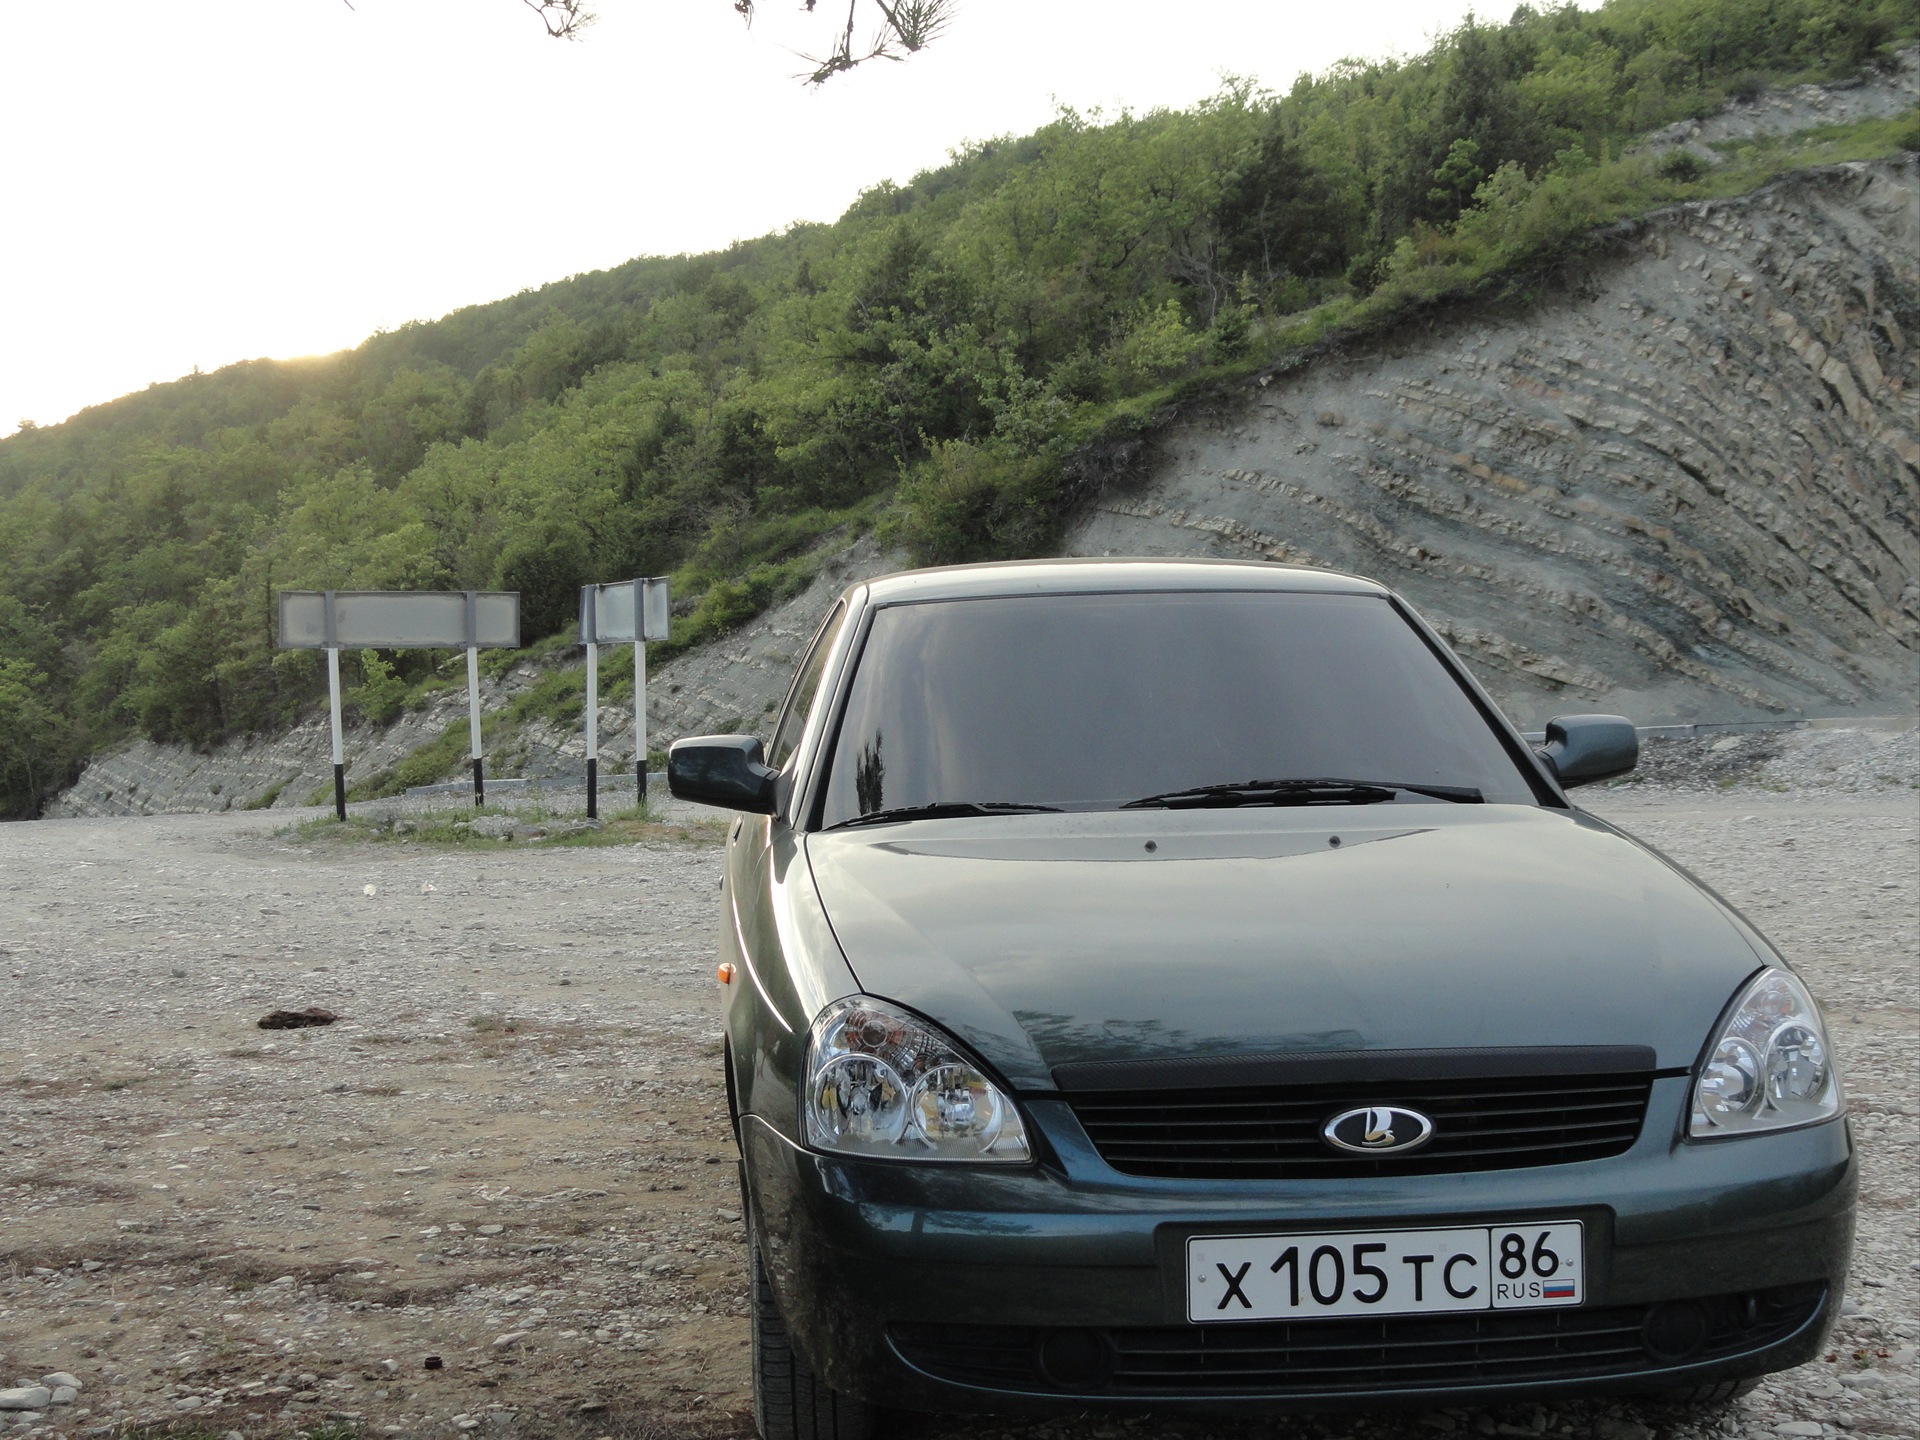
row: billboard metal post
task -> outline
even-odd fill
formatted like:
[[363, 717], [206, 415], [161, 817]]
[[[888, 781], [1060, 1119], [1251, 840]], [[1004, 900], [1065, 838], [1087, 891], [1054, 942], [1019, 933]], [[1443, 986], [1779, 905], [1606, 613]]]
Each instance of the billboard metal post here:
[[644, 806], [647, 796], [648, 756], [646, 726], [646, 673], [645, 642], [668, 640], [670, 605], [667, 576], [644, 579], [636, 582], [635, 681], [635, 722], [637, 778], [639, 801]]
[[475, 804], [484, 804], [484, 769], [478, 687], [477, 648], [518, 648], [520, 643], [519, 595], [515, 592], [280, 591], [277, 648], [326, 649], [328, 661], [332, 757], [337, 818], [347, 818], [339, 654], [341, 648], [466, 649]]
[[479, 706], [477, 648], [469, 647], [466, 653], [470, 719], [470, 750], [474, 787], [474, 803], [476, 808], [484, 805], [485, 798], [481, 719]]
[[600, 597], [604, 586], [582, 585], [580, 596], [579, 635], [586, 652], [585, 705], [586, 729], [586, 769], [587, 815], [589, 819], [597, 819], [598, 665], [598, 644]]
[[326, 652], [327, 656], [330, 700], [331, 748], [336, 814], [338, 820], [344, 822], [346, 818], [346, 790], [344, 778], [344, 757], [339, 650], [337, 646], [328, 646]]
[[632, 642], [634, 654], [635, 758], [638, 802], [646, 804], [648, 765], [647, 761], [645, 641], [666, 639], [669, 615], [668, 581], [664, 576], [621, 582], [582, 586], [580, 606], [580, 638], [587, 651], [588, 801], [590, 818], [597, 813], [597, 652], [600, 645]]
[[598, 659], [599, 645], [590, 640], [586, 644], [586, 750], [587, 814], [590, 819], [597, 818], [598, 716], [597, 709]]

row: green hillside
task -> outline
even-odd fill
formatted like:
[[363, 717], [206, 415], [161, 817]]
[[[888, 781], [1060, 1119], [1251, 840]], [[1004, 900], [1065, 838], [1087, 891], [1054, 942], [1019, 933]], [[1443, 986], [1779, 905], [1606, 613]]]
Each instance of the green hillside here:
[[[322, 689], [314, 655], [272, 650], [275, 589], [499, 587], [521, 590], [529, 641], [565, 631], [581, 581], [670, 572], [684, 601], [676, 645], [711, 638], [805, 582], [808, 551], [827, 533], [876, 525], [925, 561], [1045, 552], [1069, 507], [1179, 402], [1319, 342], [1380, 328], [1451, 296], [1520, 294], [1600, 223], [1677, 199], [1742, 191], [1796, 164], [1882, 155], [1920, 142], [1913, 116], [1731, 150], [1716, 165], [1623, 156], [1632, 136], [1776, 82], [1853, 73], [1920, 35], [1908, 0], [1612, 0], [1598, 11], [1520, 8], [1505, 26], [1468, 24], [1410, 62], [1350, 62], [1277, 96], [1241, 84], [1183, 112], [1061, 116], [1037, 133], [980, 144], [904, 187], [876, 186], [833, 225], [802, 226], [704, 256], [643, 259], [372, 338], [350, 353], [300, 362], [255, 361], [159, 386], [0, 442], [0, 813], [31, 814], [92, 750], [129, 732], [196, 743], [285, 724]], [[419, 653], [349, 664], [366, 710], [385, 711], [446, 657]]]

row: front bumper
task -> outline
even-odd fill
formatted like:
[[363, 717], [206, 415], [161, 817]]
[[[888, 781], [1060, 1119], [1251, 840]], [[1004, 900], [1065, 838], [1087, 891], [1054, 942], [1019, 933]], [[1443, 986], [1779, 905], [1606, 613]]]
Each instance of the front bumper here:
[[[750, 1196], [772, 1285], [795, 1342], [834, 1389], [910, 1409], [1015, 1413], [1098, 1406], [1300, 1409], [1616, 1389], [1675, 1388], [1786, 1369], [1816, 1354], [1837, 1307], [1850, 1253], [1857, 1174], [1845, 1123], [1702, 1145], [1676, 1141], [1688, 1080], [1657, 1080], [1640, 1140], [1625, 1154], [1601, 1161], [1469, 1174], [1302, 1182], [1149, 1180], [1119, 1174], [1102, 1162], [1065, 1103], [1035, 1098], [1024, 1106], [1053, 1153], [1049, 1163], [1012, 1170], [837, 1160], [799, 1148], [751, 1115], [741, 1129]], [[1587, 1225], [1588, 1300], [1575, 1309], [1210, 1326], [1186, 1321], [1184, 1245], [1195, 1233], [1380, 1229], [1527, 1220], [1580, 1218]]]

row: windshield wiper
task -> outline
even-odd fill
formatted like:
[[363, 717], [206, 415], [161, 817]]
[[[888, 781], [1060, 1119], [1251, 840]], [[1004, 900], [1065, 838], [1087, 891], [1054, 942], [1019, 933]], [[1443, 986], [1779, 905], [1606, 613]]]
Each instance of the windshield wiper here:
[[949, 818], [1028, 813], [1059, 813], [1059, 807], [1015, 802], [943, 801], [914, 806], [891, 807], [862, 814], [824, 828], [835, 829], [867, 824], [894, 822], [917, 819]]
[[1165, 808], [1228, 808], [1244, 805], [1346, 805], [1379, 803], [1392, 800], [1397, 792], [1417, 793], [1457, 803], [1483, 803], [1483, 795], [1478, 788], [1371, 781], [1325, 777], [1309, 779], [1269, 779], [1222, 783], [1163, 792], [1128, 802], [1120, 808], [1158, 807]]

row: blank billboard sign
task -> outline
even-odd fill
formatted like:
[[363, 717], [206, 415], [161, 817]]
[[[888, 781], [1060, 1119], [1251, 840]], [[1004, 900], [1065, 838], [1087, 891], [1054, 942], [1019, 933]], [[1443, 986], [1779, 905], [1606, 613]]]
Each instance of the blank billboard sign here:
[[515, 592], [280, 591], [278, 648], [517, 648], [520, 643], [519, 595]]
[[608, 644], [661, 641], [668, 639], [668, 589], [666, 577], [582, 586], [581, 599], [581, 642], [587, 644]]

